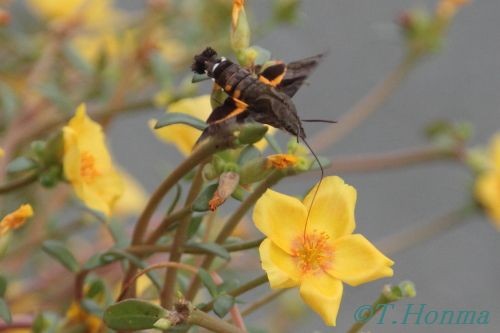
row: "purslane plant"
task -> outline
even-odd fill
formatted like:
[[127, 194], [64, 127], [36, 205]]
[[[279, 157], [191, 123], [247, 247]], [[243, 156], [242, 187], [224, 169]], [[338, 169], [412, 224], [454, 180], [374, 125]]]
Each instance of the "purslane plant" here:
[[[28, 328], [36, 332], [104, 332], [108, 330], [175, 329], [185, 331], [196, 325], [215, 332], [248, 332], [244, 317], [281, 295], [281, 290], [298, 287], [302, 300], [329, 325], [336, 325], [344, 284], [354, 286], [392, 276], [394, 262], [385, 255], [392, 256], [391, 240], [376, 247], [362, 235], [354, 234], [357, 190], [333, 174], [322, 179], [303, 197], [280, 193], [270, 188], [283, 180], [298, 175], [317, 175], [319, 161], [329, 174], [409, 165], [447, 158], [468, 165], [476, 174], [475, 202], [467, 204], [467, 214], [453, 215], [458, 221], [472, 211], [484, 211], [498, 225], [500, 201], [500, 147], [498, 135], [493, 139], [488, 153], [466, 149], [467, 128], [458, 124], [438, 124], [429, 131], [429, 147], [388, 154], [315, 160], [294, 137], [282, 148], [273, 137], [274, 129], [254, 122], [227, 128], [195, 146], [209, 113], [225, 98], [217, 88], [209, 95], [198, 96], [189, 76], [175, 84], [176, 73], [184, 75], [193, 55], [210, 40], [223, 50], [232, 49], [239, 64], [251, 71], [277, 64], [268, 51], [251, 43], [252, 30], [243, 0], [228, 2], [198, 0], [189, 5], [161, 0], [150, 1], [143, 15], [118, 10], [112, 1], [76, 0], [68, 1], [27, 1], [28, 9], [45, 33], [23, 41], [23, 47], [12, 47], [20, 36], [10, 30], [1, 35], [10, 64], [0, 69], [7, 79], [0, 86], [2, 109], [0, 116], [0, 194], [9, 200], [2, 201], [0, 227], [0, 257], [5, 263], [7, 278], [0, 275], [0, 329]], [[403, 63], [336, 124], [312, 137], [313, 147], [321, 150], [341, 139], [383, 103], [417, 62], [438, 49], [451, 22], [465, 0], [440, 0], [433, 12], [410, 10], [398, 20], [406, 45]], [[160, 140], [176, 146], [185, 159], [165, 176], [147, 200], [142, 190], [112, 159], [106, 141], [106, 128], [122, 113], [167, 105], [165, 114], [148, 124]], [[43, 261], [50, 277], [31, 276], [31, 283], [9, 290], [6, 283], [20, 278], [14, 268], [40, 247], [67, 270]], [[414, 285], [408, 282], [385, 287], [375, 304], [384, 304], [415, 296]], [[30, 298], [39, 306], [54, 298], [62, 304], [57, 315], [43, 308], [35, 317], [18, 310], [21, 299]], [[271, 25], [295, 18], [298, 2], [275, 0]], [[260, 275], [250, 279], [244, 270], [238, 275], [244, 282], [235, 281], [226, 266], [244, 251], [243, 265], [256, 268]], [[276, 290], [240, 311], [241, 296], [265, 284]], [[252, 222], [262, 234], [242, 240], [235, 237], [235, 231], [252, 212]], [[415, 234], [424, 239], [442, 230], [439, 221], [414, 232], [398, 234], [399, 244]], [[80, 230], [98, 225], [104, 236], [94, 237]], [[0, 25], [8, 25], [10, 12], [0, 9]], [[355, 323], [349, 332], [358, 332], [364, 324]], [[52, 220], [69, 222], [54, 227]], [[31, 191], [36, 182], [44, 188]], [[97, 219], [101, 224], [87, 223]]]

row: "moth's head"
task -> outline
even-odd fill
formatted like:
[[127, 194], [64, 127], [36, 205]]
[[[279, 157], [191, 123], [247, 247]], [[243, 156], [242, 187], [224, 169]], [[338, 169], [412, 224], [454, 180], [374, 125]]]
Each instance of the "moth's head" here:
[[199, 54], [194, 56], [194, 61], [191, 68], [195, 73], [201, 74], [205, 74], [212, 67], [214, 63], [220, 62], [216, 51], [210, 47], [207, 47], [203, 52]]

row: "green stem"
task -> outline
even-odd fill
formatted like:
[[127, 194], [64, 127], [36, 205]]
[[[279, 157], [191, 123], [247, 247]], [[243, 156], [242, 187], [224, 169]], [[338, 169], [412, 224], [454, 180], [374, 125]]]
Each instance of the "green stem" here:
[[[268, 280], [267, 274], [263, 274], [252, 280], [238, 287], [227, 292], [230, 296], [236, 297], [263, 284], [267, 282]], [[209, 303], [208, 303], [200, 308], [201, 311], [203, 311], [207, 312], [212, 310], [213, 308], [214, 303], [213, 301]]]
[[369, 321], [372, 318], [383, 308], [383, 305], [391, 303], [383, 294], [379, 296], [379, 297], [373, 304], [371, 307], [371, 312], [369, 309], [369, 317], [365, 320], [361, 320], [361, 319], [355, 322], [347, 332], [348, 333], [356, 333], [360, 331]]
[[4, 184], [0, 186], [0, 194], [6, 194], [10, 192], [18, 189], [33, 183], [38, 179], [38, 174], [36, 171], [35, 173], [31, 173], [23, 177], [14, 180]]
[[[229, 219], [228, 219], [223, 228], [219, 233], [214, 242], [221, 245], [230, 235], [234, 229], [247, 212], [264, 193], [269, 188], [275, 184], [284, 177], [284, 174], [276, 171], [270, 175], [258, 185], [255, 189], [242, 203]], [[196, 276], [192, 280], [186, 294], [186, 299], [191, 300], [194, 298], [201, 284], [201, 280]], [[215, 255], [211, 254], [205, 257], [201, 265], [201, 268], [208, 270], [213, 262]]]
[[[152, 245], [148, 245], [149, 243], [145, 245], [138, 245], [129, 247], [127, 251], [136, 255], [149, 255], [154, 253], [165, 252], [171, 252], [173, 246]], [[241, 243], [222, 245], [228, 252], [236, 252], [258, 247], [265, 238], [260, 238], [255, 240]], [[211, 253], [203, 249], [187, 245], [182, 248], [182, 252], [188, 254], [209, 254]]]
[[188, 318], [186, 322], [189, 324], [196, 325], [207, 329], [213, 332], [224, 333], [245, 333], [245, 331], [235, 326], [228, 323], [223, 320], [209, 315], [197, 309], [193, 309]]
[[243, 310], [242, 309], [241, 315], [244, 316], [250, 315], [252, 313], [263, 306], [269, 303], [281, 295], [285, 292], [289, 290], [289, 288], [282, 288], [284, 289], [274, 290], [260, 298], [251, 304]]
[[[187, 206], [165, 217], [160, 224], [147, 239], [145, 243], [146, 244], [150, 245], [150, 247], [155, 248], [154, 244], [164, 235], [166, 230], [174, 223], [187, 216], [191, 214], [192, 210], [191, 206]], [[147, 250], [146, 253], [139, 253], [142, 254], [148, 254]], [[143, 245], [137, 245], [139, 248]], [[138, 253], [137, 251], [133, 253]], [[136, 246], [131, 246], [134, 247]], [[161, 251], [164, 252], [166, 251]]]
[[[172, 249], [170, 253], [169, 261], [174, 262], [180, 262], [182, 254], [182, 248], [187, 238], [187, 236], [191, 214], [187, 214], [182, 220], [176, 231], [172, 245]], [[168, 267], [165, 276], [164, 283], [161, 295], [161, 303], [164, 308], [170, 308], [174, 302], [174, 293], [177, 277], [177, 267]], [[195, 176], [192, 183], [191, 188], [186, 198], [185, 207], [191, 207], [191, 206], [197, 197], [203, 186], [203, 167], [204, 163], [201, 163]]]

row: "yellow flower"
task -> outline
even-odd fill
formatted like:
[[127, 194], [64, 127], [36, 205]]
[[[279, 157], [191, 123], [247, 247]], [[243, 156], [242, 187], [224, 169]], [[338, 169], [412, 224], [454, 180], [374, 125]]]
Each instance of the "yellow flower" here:
[[77, 302], [73, 302], [68, 310], [66, 314], [67, 324], [76, 324], [84, 326], [86, 330], [83, 332], [90, 333], [98, 333], [104, 331], [104, 326], [102, 320], [97, 316], [89, 313], [84, 310]]
[[81, 104], [77, 109], [75, 115], [63, 129], [64, 139], [64, 147], [63, 166], [66, 179], [72, 184], [76, 194], [86, 205], [92, 209], [100, 211], [109, 216], [116, 201], [120, 198], [123, 193], [123, 181], [113, 166], [111, 158], [105, 143], [105, 138], [101, 126], [90, 119], [86, 114], [85, 105]]
[[[343, 282], [355, 286], [384, 277], [393, 276], [393, 271], [391, 267], [394, 263], [375, 248], [366, 238], [359, 234], [352, 234], [355, 228], [355, 219], [354, 214], [356, 198], [356, 189], [344, 183], [341, 178], [332, 176], [324, 179], [317, 193], [314, 203], [312, 201], [318, 184], [312, 189], [302, 202], [295, 198], [269, 190], [258, 200], [254, 209], [253, 218], [257, 228], [267, 236], [259, 248], [263, 268], [266, 272], [272, 288], [280, 288], [299, 287], [302, 299], [321, 316], [327, 325], [335, 325], [343, 290]], [[308, 220], [306, 225], [309, 208], [313, 203]]]
[[22, 204], [18, 209], [11, 213], [5, 216], [0, 222], [0, 236], [4, 235], [10, 230], [14, 230], [20, 228], [25, 223], [27, 219], [33, 216], [33, 210], [30, 204]]
[[490, 166], [488, 169], [484, 171], [477, 177], [475, 187], [475, 194], [477, 199], [484, 208], [498, 230], [500, 231], [500, 134], [496, 134], [491, 141], [489, 158]]
[[1, 148], [0, 149], [0, 158], [1, 158], [5, 155], [5, 151]]

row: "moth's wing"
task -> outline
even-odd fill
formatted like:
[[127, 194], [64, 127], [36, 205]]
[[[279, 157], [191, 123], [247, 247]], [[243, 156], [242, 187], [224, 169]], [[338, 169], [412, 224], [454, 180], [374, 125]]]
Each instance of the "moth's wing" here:
[[285, 75], [286, 71], [286, 66], [283, 62], [279, 62], [266, 68], [261, 72], [259, 74], [259, 81], [265, 84], [275, 87], [279, 85], [282, 81]]
[[298, 90], [302, 85], [307, 78], [315, 69], [325, 54], [324, 53], [286, 64], [286, 71], [284, 76], [280, 83], [277, 85], [277, 89], [283, 92], [288, 96], [293, 97]]
[[211, 136], [216, 135], [222, 134], [226, 130], [230, 124], [235, 122], [240, 123], [246, 119], [248, 115], [247, 105], [244, 103], [231, 97], [227, 97], [224, 103], [214, 109], [206, 121], [209, 125], [204, 130], [198, 139], [196, 145], [200, 142]]

